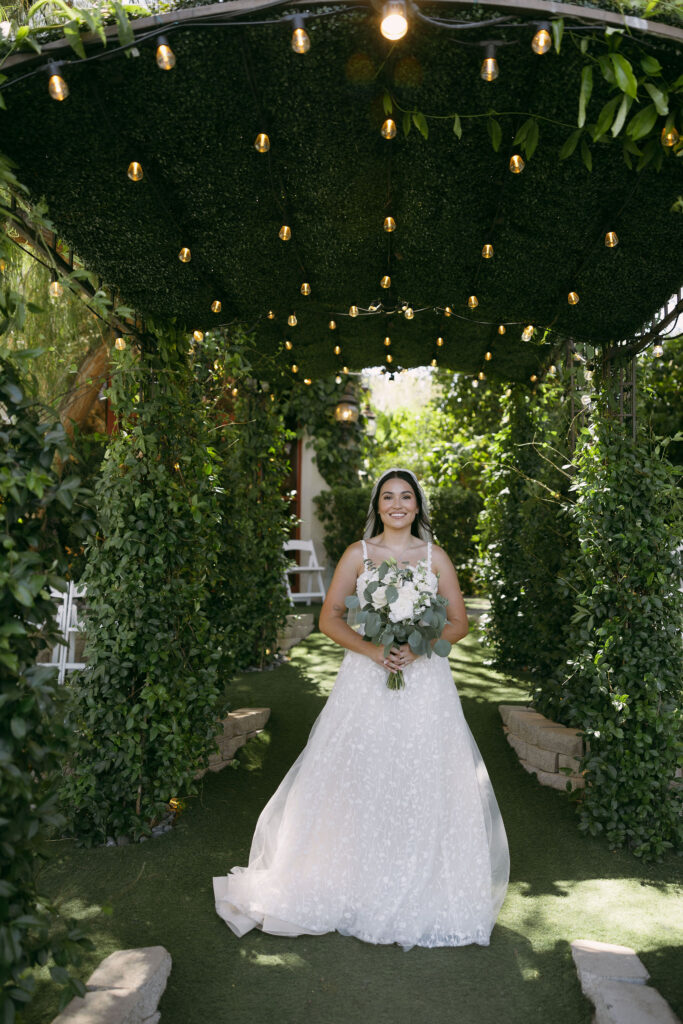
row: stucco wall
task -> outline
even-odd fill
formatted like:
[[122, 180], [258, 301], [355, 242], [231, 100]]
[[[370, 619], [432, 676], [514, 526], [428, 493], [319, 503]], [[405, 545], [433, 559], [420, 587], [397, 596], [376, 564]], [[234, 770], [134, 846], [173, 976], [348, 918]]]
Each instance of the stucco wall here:
[[307, 434], [302, 438], [301, 465], [301, 472], [299, 484], [300, 512], [301, 521], [300, 528], [300, 539], [305, 540], [313, 540], [319, 564], [326, 566], [325, 579], [327, 584], [331, 578], [334, 566], [328, 564], [328, 559], [325, 551], [323, 537], [323, 529], [315, 514], [314, 497], [322, 491], [328, 489], [325, 481], [319, 472], [314, 460], [314, 448], [309, 446], [310, 438]]

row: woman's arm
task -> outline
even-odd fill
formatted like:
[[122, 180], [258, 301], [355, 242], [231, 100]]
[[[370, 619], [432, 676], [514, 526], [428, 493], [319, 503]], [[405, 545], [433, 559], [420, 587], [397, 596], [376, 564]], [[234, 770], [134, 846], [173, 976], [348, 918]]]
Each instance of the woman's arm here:
[[469, 631], [467, 614], [456, 571], [450, 559], [443, 549], [433, 545], [432, 552], [432, 563], [434, 571], [439, 574], [439, 583], [438, 592], [448, 600], [447, 613], [447, 621], [442, 634], [452, 645], [465, 637]]
[[362, 547], [360, 542], [356, 542], [347, 548], [337, 566], [320, 613], [319, 624], [320, 630], [338, 644], [347, 649], [367, 656], [377, 663], [384, 665], [385, 661], [382, 647], [377, 646], [363, 638], [344, 621], [346, 611], [345, 598], [356, 592], [357, 568], [362, 559]]

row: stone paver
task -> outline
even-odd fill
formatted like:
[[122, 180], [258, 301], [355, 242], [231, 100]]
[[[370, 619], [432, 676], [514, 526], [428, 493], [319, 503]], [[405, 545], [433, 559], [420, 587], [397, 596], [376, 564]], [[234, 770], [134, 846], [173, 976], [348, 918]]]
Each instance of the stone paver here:
[[572, 954], [577, 970], [582, 990], [595, 1006], [594, 1024], [681, 1024], [660, 992], [646, 985], [649, 973], [632, 948], [584, 939], [572, 941]]
[[158, 1024], [160, 1017], [157, 1007], [166, 985], [172, 964], [171, 956], [162, 945], [136, 949], [120, 950], [105, 958], [92, 974], [86, 984], [87, 992], [85, 998], [75, 997], [54, 1020], [53, 1024]]

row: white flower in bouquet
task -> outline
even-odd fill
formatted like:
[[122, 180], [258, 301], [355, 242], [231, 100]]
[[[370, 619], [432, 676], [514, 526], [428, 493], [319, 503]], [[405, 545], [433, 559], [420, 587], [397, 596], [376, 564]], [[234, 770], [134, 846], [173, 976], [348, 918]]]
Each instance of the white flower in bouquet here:
[[395, 623], [410, 620], [414, 617], [416, 593], [411, 594], [409, 587], [404, 587], [399, 590], [398, 595], [394, 602], [390, 605], [389, 616], [390, 620]]
[[386, 586], [379, 586], [374, 592], [371, 599], [373, 606], [377, 609], [383, 608], [387, 605]]

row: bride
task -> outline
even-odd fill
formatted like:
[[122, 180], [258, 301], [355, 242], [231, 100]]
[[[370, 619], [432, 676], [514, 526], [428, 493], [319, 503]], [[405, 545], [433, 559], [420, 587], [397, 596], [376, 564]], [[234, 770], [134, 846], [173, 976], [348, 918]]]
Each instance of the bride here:
[[[449, 601], [444, 637], [454, 644], [468, 633], [466, 612], [455, 569], [444, 551], [432, 543], [425, 497], [413, 472], [395, 468], [384, 473], [374, 487], [363, 540], [349, 545], [338, 564], [320, 615], [320, 629], [347, 651], [329, 699], [313, 727], [306, 746], [258, 818], [248, 865], [213, 880], [217, 912], [238, 937], [255, 927], [276, 935], [322, 934], [334, 930], [373, 943], [428, 946], [487, 945], [506, 891], [509, 869], [508, 847], [502, 820], [482, 758], [464, 718], [447, 659], [436, 656], [415, 658], [407, 644], [393, 649], [388, 656], [345, 622], [345, 598], [355, 592], [361, 597], [383, 561], [393, 558], [413, 566], [422, 563], [434, 588]], [[406, 688], [392, 691], [385, 685], [388, 672], [403, 670]]]

